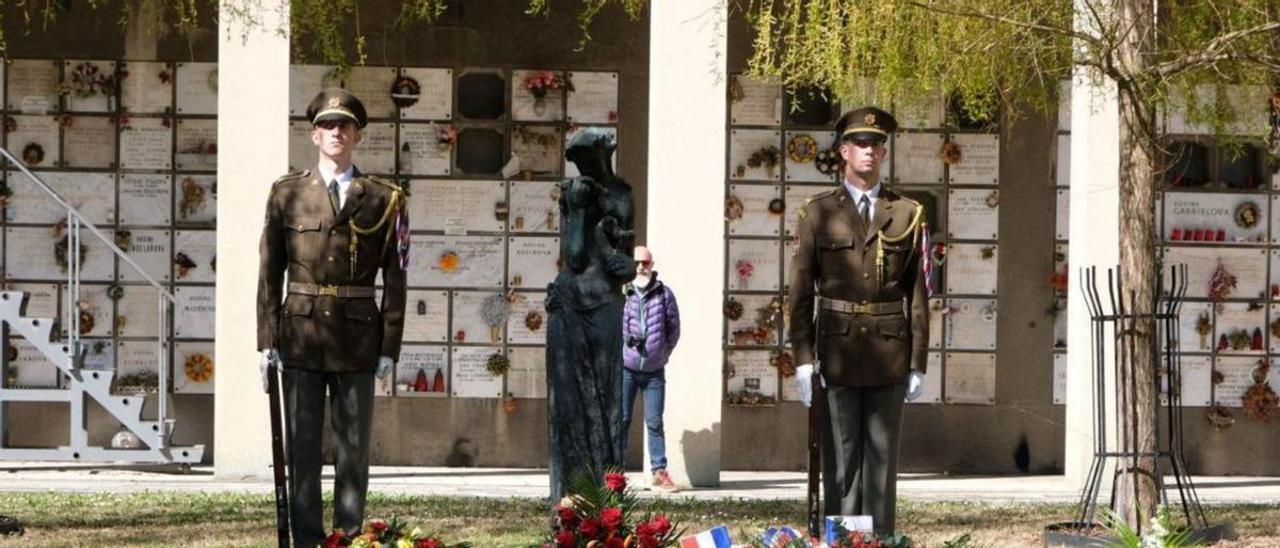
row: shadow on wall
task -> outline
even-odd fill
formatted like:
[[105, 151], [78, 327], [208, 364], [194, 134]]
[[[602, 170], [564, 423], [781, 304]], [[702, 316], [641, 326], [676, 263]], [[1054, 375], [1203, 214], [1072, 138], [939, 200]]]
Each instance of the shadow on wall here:
[[463, 437], [459, 437], [454, 440], [453, 446], [445, 461], [446, 466], [451, 467], [475, 467], [475, 449], [470, 439]]
[[[669, 444], [667, 448], [668, 454], [679, 453], [683, 458], [685, 468], [693, 487], [719, 487], [720, 483], [719, 474], [721, 466], [720, 455], [722, 432], [721, 422], [716, 421], [711, 428], [692, 431], [685, 431], [681, 434], [679, 446], [673, 446]], [[673, 439], [668, 433], [667, 439]]]

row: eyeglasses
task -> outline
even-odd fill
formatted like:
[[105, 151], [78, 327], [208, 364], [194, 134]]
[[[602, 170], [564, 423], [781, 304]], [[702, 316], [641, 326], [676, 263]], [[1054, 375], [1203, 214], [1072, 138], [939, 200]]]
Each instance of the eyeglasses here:
[[315, 127], [326, 130], [337, 129], [345, 129], [349, 123], [347, 120], [325, 120], [315, 123]]

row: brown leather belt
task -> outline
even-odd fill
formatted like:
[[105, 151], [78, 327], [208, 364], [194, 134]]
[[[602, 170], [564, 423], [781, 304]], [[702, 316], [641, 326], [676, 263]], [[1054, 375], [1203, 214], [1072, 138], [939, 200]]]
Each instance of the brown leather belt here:
[[902, 300], [879, 302], [870, 302], [864, 301], [858, 302], [846, 301], [819, 296], [818, 305], [820, 309], [856, 315], [874, 315], [905, 314], [905, 304]]
[[300, 282], [288, 282], [288, 293], [311, 296], [329, 296], [341, 298], [373, 298], [377, 295], [375, 288], [371, 286], [346, 286], [319, 284]]

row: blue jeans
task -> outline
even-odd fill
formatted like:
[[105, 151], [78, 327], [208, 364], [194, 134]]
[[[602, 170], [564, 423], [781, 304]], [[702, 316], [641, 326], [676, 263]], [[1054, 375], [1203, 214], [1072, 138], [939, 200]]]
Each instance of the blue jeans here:
[[651, 468], [654, 472], [665, 469], [667, 465], [663, 424], [663, 419], [665, 392], [665, 369], [649, 372], [635, 371], [623, 367], [622, 386], [621, 434], [624, 454], [625, 452], [634, 404], [638, 392], [644, 392], [644, 411]]

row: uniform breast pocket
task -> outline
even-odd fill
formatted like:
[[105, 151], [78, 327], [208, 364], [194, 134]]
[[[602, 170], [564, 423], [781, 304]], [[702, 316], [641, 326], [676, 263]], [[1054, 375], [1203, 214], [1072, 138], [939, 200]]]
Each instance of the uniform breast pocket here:
[[312, 260], [320, 254], [323, 243], [322, 222], [318, 217], [291, 217], [285, 220], [286, 239], [290, 260], [297, 261], [305, 261]]
[[850, 251], [854, 246], [854, 236], [853, 232], [849, 227], [841, 225], [826, 226], [825, 228], [816, 235], [816, 242], [819, 249], [825, 252], [835, 252]]
[[909, 260], [912, 249], [909, 241], [895, 243], [882, 243], [884, 258], [884, 286], [887, 287], [897, 284], [906, 272], [907, 261]]
[[378, 320], [380, 313], [376, 304], [373, 300], [361, 299], [356, 300], [349, 300], [345, 305], [344, 313], [347, 319], [351, 321], [368, 324], [374, 323]]

